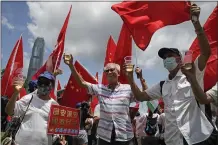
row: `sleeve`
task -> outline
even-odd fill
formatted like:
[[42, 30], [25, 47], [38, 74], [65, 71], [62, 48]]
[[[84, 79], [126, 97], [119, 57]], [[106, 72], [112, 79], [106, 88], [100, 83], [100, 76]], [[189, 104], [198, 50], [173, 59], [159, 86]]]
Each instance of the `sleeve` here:
[[218, 91], [217, 86], [218, 88], [218, 83], [216, 83], [216, 84], [213, 88], [208, 91], [207, 92], [206, 94], [211, 97], [214, 101], [213, 104], [218, 107]]
[[137, 102], [135, 103], [139, 103], [139, 100], [138, 102], [131, 91], [130, 93], [130, 103]]
[[93, 95], [99, 95], [100, 90], [100, 86], [97, 84], [92, 84], [87, 82], [88, 90], [88, 94]]
[[200, 88], [204, 88], [203, 85], [204, 76], [205, 68], [201, 71], [201, 69], [200, 71], [198, 65], [199, 61], [198, 63], [199, 57], [200, 56], [198, 56], [195, 61], [194, 63], [196, 71], [196, 80], [197, 78], [199, 85], [202, 87]]
[[28, 94], [30, 95], [27, 95], [21, 98], [20, 100], [16, 101], [14, 111], [14, 116], [18, 116], [18, 117], [22, 115], [23, 115], [26, 110], [27, 107], [32, 95]]
[[155, 85], [150, 88], [149, 88], [146, 90], [144, 91], [147, 93], [151, 100], [153, 100], [160, 99], [162, 95], [161, 96], [161, 92], [160, 89], [161, 91], [160, 84], [161, 83], [159, 83]]

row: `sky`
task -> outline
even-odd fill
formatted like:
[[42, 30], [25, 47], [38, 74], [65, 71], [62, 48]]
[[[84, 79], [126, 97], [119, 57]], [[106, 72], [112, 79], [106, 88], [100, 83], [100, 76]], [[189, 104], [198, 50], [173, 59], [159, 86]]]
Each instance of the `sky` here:
[[[78, 60], [93, 76], [98, 72], [101, 79], [106, 49], [107, 43], [110, 34], [117, 43], [121, 27], [123, 23], [121, 19], [110, 7], [117, 2], [17, 2], [13, 1], [9, 2], [1, 2], [1, 3], [2, 8], [1, 12], [1, 53], [1, 67], [5, 68], [11, 52], [16, 42], [22, 33], [23, 38], [24, 62], [24, 74], [27, 74], [28, 67], [34, 40], [38, 37], [44, 37], [45, 41], [45, 52], [44, 61], [46, 61], [48, 57], [53, 50], [59, 33], [71, 5], [72, 3], [72, 9], [67, 31], [65, 43], [65, 52], [73, 54], [74, 60]], [[167, 77], [168, 72], [164, 69], [162, 60], [157, 55], [159, 49], [163, 47], [172, 47], [177, 48], [180, 50], [188, 50], [196, 36], [193, 25], [190, 20], [181, 24], [165, 27], [157, 31], [153, 36], [149, 45], [145, 51], [142, 51], [133, 44], [133, 56], [136, 61], [137, 59], [137, 65], [143, 69], [143, 76], [149, 87], [163, 80]], [[208, 17], [216, 6], [216, 2], [196, 2], [201, 8], [200, 21], [202, 25], [205, 23]], [[56, 77], [60, 80], [62, 88], [67, 82], [70, 76], [70, 69], [62, 62], [60, 67], [63, 71], [63, 75]]]

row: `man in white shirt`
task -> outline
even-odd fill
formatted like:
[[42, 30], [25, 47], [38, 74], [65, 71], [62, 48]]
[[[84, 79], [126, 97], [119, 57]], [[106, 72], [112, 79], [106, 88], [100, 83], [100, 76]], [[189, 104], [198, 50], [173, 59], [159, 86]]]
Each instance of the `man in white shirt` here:
[[[55, 78], [52, 74], [48, 72], [45, 72], [39, 76], [37, 84], [38, 85], [38, 89], [31, 93], [21, 98], [20, 100], [16, 101], [19, 93], [23, 85], [23, 82], [18, 82], [18, 81], [14, 83], [15, 88], [15, 92], [14, 93], [10, 99], [6, 107], [6, 112], [10, 115], [19, 116], [23, 116], [26, 110], [25, 116], [18, 131], [15, 138], [15, 142], [20, 145], [51, 145], [52, 143], [52, 137], [47, 135], [47, 125], [50, 108], [52, 104], [58, 104], [55, 100], [51, 99], [49, 95], [51, 91], [54, 87], [54, 82]], [[28, 105], [29, 105], [29, 107], [27, 111], [26, 111]]]
[[[168, 145], [184, 145], [200, 144], [208, 138], [211, 134], [213, 130], [213, 126], [211, 124], [207, 119], [204, 113], [204, 107], [202, 106], [198, 107], [197, 103], [194, 96], [191, 86], [186, 77], [180, 70], [182, 63], [182, 58], [181, 54], [178, 49], [172, 48], [163, 48], [159, 50], [158, 54], [163, 60], [164, 66], [169, 72], [169, 76], [164, 82], [162, 89], [160, 83], [157, 84], [150, 88], [145, 91], [141, 91], [136, 84], [134, 80], [133, 73], [126, 71], [130, 86], [134, 95], [138, 101], [148, 101], [156, 99], [160, 99], [162, 95], [165, 106], [164, 110], [165, 114], [165, 143]], [[194, 15], [197, 19], [192, 21], [199, 41], [200, 51], [200, 56], [197, 57], [195, 61], [196, 71], [196, 76], [199, 84], [203, 89], [203, 81], [204, 71], [207, 61], [210, 56], [210, 46], [208, 42], [207, 38], [201, 25], [198, 19], [200, 14], [200, 9], [197, 5], [193, 4], [191, 7], [191, 19]], [[130, 64], [126, 64], [125, 69], [129, 68], [134, 66]]]

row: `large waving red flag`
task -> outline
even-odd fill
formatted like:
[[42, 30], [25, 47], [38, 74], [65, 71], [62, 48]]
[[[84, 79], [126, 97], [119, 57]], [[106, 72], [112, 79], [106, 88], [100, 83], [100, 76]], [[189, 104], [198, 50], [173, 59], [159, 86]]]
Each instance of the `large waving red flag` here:
[[[36, 80], [40, 74], [44, 72], [44, 71], [48, 71], [52, 73], [58, 68], [59, 68], [62, 58], [62, 57], [64, 50], [64, 46], [66, 31], [68, 24], [71, 11], [72, 7], [72, 4], [70, 8], [70, 9], [64, 23], [60, 32], [57, 40], [57, 44], [54, 46], [56, 47], [55, 49], [49, 57], [45, 64], [38, 70], [32, 78], [34, 80]], [[55, 99], [55, 100], [57, 99], [55, 91], [56, 87], [50, 93], [51, 98]]]
[[190, 20], [190, 16], [189, 13], [190, 9], [190, 5], [189, 2], [181, 1], [168, 2], [154, 1], [126, 1], [114, 5], [112, 6], [112, 10], [119, 14], [123, 21], [126, 25], [130, 31], [132, 35], [135, 42], [140, 49], [145, 50], [149, 44], [152, 36], [157, 30], [165, 26], [170, 25], [174, 25]]
[[71, 11], [72, 7], [73, 6], [71, 6], [67, 16], [60, 32], [57, 40], [57, 45], [56, 43], [55, 49], [49, 57], [45, 64], [38, 70], [32, 78], [34, 80], [36, 80], [40, 74], [44, 72], [44, 71], [48, 71], [52, 73], [54, 72], [54, 70], [58, 68], [60, 64], [62, 57], [64, 49], [64, 44], [66, 31], [68, 24]]
[[120, 32], [119, 41], [118, 39], [116, 51], [114, 57], [114, 63], [119, 64], [120, 66], [120, 73], [119, 80], [122, 84], [126, 84], [128, 83], [125, 73], [124, 73], [122, 68], [125, 62], [124, 59], [127, 56], [132, 56], [132, 40], [131, 35], [127, 27], [123, 23], [122, 28]]
[[[77, 103], [84, 101], [88, 101], [89, 100], [91, 96], [87, 94], [87, 90], [85, 88], [81, 88], [74, 78], [73, 75], [71, 75], [65, 90], [62, 98], [60, 102], [61, 105], [69, 107], [75, 108]], [[81, 65], [77, 60], [74, 65], [78, 72], [82, 77], [85, 81], [95, 84], [97, 84], [98, 83], [94, 77], [85, 69], [83, 65]]]
[[[217, 69], [218, 59], [217, 55], [218, 45], [218, 33], [217, 29], [218, 23], [218, 6], [216, 6], [214, 10], [207, 20], [203, 28], [207, 36], [207, 38], [209, 42], [211, 50], [211, 55], [207, 63], [207, 64], [204, 77], [204, 87], [205, 91], [209, 90], [211, 88], [215, 85], [218, 80], [217, 74], [218, 76]], [[193, 61], [195, 60], [200, 53], [200, 49], [197, 37], [192, 44], [190, 48], [193, 52]]]
[[[113, 36], [110, 36], [107, 44], [107, 47], [105, 59], [104, 66], [106, 66], [106, 64], [111, 63], [114, 61], [114, 57], [117, 45], [116, 47], [116, 45], [112, 37]], [[102, 79], [102, 84], [107, 85], [108, 84], [107, 81], [106, 76], [103, 72]]]
[[[17, 78], [22, 77], [23, 79], [23, 48], [22, 35], [19, 40], [16, 43], [11, 54], [8, 62], [5, 69], [4, 75], [2, 76], [1, 83], [1, 95], [4, 96], [8, 96], [10, 98], [12, 95], [14, 91], [13, 88], [13, 81]], [[26, 94], [23, 93], [25, 89], [23, 88], [21, 92], [22, 92], [21, 94], [22, 96]]]

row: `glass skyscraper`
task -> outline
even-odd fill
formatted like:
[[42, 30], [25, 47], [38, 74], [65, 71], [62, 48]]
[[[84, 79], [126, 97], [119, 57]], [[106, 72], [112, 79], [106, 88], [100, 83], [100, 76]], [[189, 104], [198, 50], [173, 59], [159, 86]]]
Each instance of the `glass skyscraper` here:
[[34, 43], [32, 50], [32, 54], [31, 56], [28, 70], [27, 79], [28, 83], [32, 78], [32, 77], [36, 72], [43, 64], [43, 60], [45, 43], [44, 38], [37, 37], [37, 38]]

